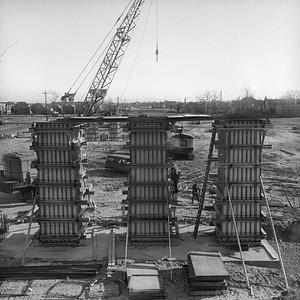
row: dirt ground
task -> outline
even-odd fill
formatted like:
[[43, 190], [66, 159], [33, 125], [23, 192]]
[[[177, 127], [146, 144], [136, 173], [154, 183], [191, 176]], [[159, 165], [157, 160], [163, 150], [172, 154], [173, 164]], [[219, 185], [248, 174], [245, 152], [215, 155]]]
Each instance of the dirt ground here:
[[[264, 144], [272, 144], [272, 149], [263, 149], [263, 161], [271, 164], [264, 166], [263, 173], [265, 188], [271, 205], [271, 209], [280, 243], [280, 247], [290, 284], [297, 290], [300, 286], [300, 183], [300, 117], [289, 119], [271, 119], [272, 126], [268, 130]], [[90, 180], [93, 184], [95, 194], [93, 198], [97, 206], [96, 211], [92, 216], [91, 224], [101, 227], [118, 227], [121, 223], [121, 200], [126, 197], [122, 192], [126, 175], [111, 173], [104, 169], [106, 155], [108, 151], [122, 149], [124, 142], [92, 142], [87, 144], [87, 152], [88, 162], [86, 166]], [[178, 208], [176, 214], [180, 224], [193, 224], [197, 211], [197, 205], [191, 205], [191, 187], [195, 180], [201, 183], [205, 169], [211, 130], [211, 122], [205, 121], [199, 125], [188, 123], [184, 124], [184, 131], [194, 136], [195, 140], [195, 161], [177, 161], [182, 173], [181, 177]], [[0, 299], [12, 294], [27, 295], [33, 299], [56, 297], [63, 298], [102, 299], [104, 290], [103, 279], [99, 279], [95, 284], [91, 281], [69, 282], [59, 280], [15, 282], [3, 282], [0, 286]], [[30, 142], [30, 136], [27, 130], [34, 121], [44, 120], [44, 117], [11, 117], [5, 119], [10, 123], [0, 126], [0, 157], [7, 152], [14, 151], [36, 155], [29, 150]], [[250, 276], [250, 283], [254, 286], [255, 299], [269, 299], [282, 291], [284, 284], [280, 270], [247, 266]], [[243, 272], [240, 265], [226, 263], [227, 268], [231, 275], [231, 280], [225, 293], [216, 297], [211, 297], [206, 299], [252, 299], [247, 292]], [[188, 297], [180, 269], [176, 269], [175, 274], [176, 283], [170, 282], [167, 271], [163, 272], [164, 283], [168, 299], [201, 299], [197, 297]], [[31, 206], [20, 202], [11, 195], [0, 193], [0, 211], [8, 216], [13, 223], [19, 213], [30, 210]], [[202, 216], [202, 224], [209, 224], [212, 216], [211, 206], [213, 199], [207, 198]], [[270, 225], [267, 217], [263, 225], [270, 243], [275, 247]]]

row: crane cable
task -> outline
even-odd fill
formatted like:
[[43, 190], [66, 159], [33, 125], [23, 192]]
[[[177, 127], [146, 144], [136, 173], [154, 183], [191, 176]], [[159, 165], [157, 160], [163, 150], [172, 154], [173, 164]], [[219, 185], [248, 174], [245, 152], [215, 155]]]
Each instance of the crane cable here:
[[158, 0], [156, 0], [156, 48], [155, 52], [156, 58], [156, 62], [158, 62], [159, 51], [158, 40]]
[[143, 39], [145, 35], [146, 27], [147, 27], [150, 13], [153, 1], [154, 0], [151, 0], [148, 11], [146, 18], [146, 19], [142, 33], [141, 39], [140, 39], [136, 54], [131, 68], [126, 82], [120, 98], [120, 100], [122, 100], [126, 91], [130, 80], [134, 69], [136, 64], [137, 59], [140, 52], [141, 47]]
[[[87, 78], [91, 73], [93, 70], [95, 66], [99, 61], [102, 57], [103, 55], [107, 50], [113, 39], [113, 36], [110, 41], [103, 50], [97, 59], [91, 67], [90, 69], [85, 76], [81, 82], [76, 90], [77, 91], [75, 92], [76, 94], [79, 89], [83, 84]], [[86, 95], [90, 87], [89, 88], [88, 86], [87, 91], [83, 97]]]
[[[130, 0], [123, 10], [120, 16], [119, 16], [106, 35], [103, 40], [95, 51], [92, 56], [82, 70], [70, 88], [67, 94], [69, 94], [83, 73], [87, 68], [91, 62], [98, 52], [101, 47], [102, 47], [104, 43], [107, 39], [110, 34], [122, 17], [129, 6], [134, 0]], [[93, 64], [93, 65], [87, 76], [85, 76], [83, 80], [77, 89], [76, 88], [75, 95], [79, 89], [82, 85], [85, 80], [90, 73], [92, 69], [93, 69], [95, 65], [99, 60], [101, 56], [102, 56], [104, 51], [103, 51], [97, 60], [95, 64]]]

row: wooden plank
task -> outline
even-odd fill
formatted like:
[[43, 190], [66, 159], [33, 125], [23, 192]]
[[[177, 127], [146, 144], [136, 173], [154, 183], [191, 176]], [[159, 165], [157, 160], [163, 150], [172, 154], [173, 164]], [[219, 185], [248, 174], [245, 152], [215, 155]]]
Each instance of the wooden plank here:
[[264, 240], [264, 238], [261, 242], [261, 243], [267, 252], [271, 257], [271, 258], [275, 260], [276, 259], [278, 259], [278, 255], [277, 253], [267, 241], [268, 240]]
[[163, 293], [148, 293], [150, 294], [144, 293], [132, 293], [129, 295], [129, 299], [132, 300], [142, 300], [140, 299], [147, 300], [152, 300], [156, 299], [158, 300], [165, 299], [168, 297]]
[[192, 281], [188, 283], [190, 289], [193, 290], [213, 290], [222, 289], [226, 289], [226, 285], [224, 281], [210, 282], [212, 281], [206, 282], [207, 281], [201, 282]]
[[150, 275], [154, 275], [158, 276], [158, 271], [155, 266], [154, 264], [144, 264], [140, 263], [142, 264], [135, 264], [127, 265], [127, 280], [128, 278], [128, 281], [131, 276]]
[[194, 291], [190, 290], [189, 292], [190, 296], [215, 296], [217, 293], [216, 289], [215, 291], [197, 291], [199, 290], [195, 291], [197, 290]]
[[162, 284], [159, 275], [142, 275], [138, 276], [136, 275], [132, 275], [129, 280], [128, 287], [128, 289], [130, 293], [157, 293], [163, 291]]

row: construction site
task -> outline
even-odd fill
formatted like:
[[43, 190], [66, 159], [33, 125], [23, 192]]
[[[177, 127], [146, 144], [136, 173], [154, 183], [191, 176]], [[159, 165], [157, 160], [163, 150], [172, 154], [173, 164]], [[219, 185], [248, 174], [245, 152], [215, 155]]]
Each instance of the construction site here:
[[[80, 109], [60, 116], [48, 113], [46, 108], [46, 115], [1, 115], [0, 136], [0, 299], [256, 299], [300, 300], [300, 149], [299, 145], [300, 118], [274, 118], [250, 116], [245, 110], [235, 114], [180, 114], [170, 111], [137, 110], [123, 115], [116, 109], [104, 113], [105, 97], [124, 56], [145, 1], [135, 0], [129, 2], [111, 30], [113, 34], [104, 51]], [[61, 98], [62, 103], [73, 103], [77, 93], [76, 84], [87, 68], [89, 61], [69, 90]], [[157, 64], [159, 59], [159, 46], [156, 42], [155, 57]]]

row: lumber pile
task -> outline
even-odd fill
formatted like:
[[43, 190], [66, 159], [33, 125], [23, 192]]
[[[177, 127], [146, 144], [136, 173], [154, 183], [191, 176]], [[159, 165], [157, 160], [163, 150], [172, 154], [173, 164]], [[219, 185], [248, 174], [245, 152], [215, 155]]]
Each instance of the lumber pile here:
[[90, 278], [96, 276], [103, 264], [94, 264], [86, 264], [66, 265], [68, 264], [60, 265], [39, 265], [35, 266], [15, 267], [6, 267], [0, 269], [0, 280], [8, 280], [10, 279], [17, 280], [50, 279], [63, 279], [70, 278], [74, 279], [81, 278]]
[[189, 290], [189, 294], [192, 296], [213, 296], [217, 294], [222, 290], [226, 289], [226, 279], [229, 279], [229, 274], [225, 268], [224, 264], [219, 253], [201, 252], [189, 252], [187, 256], [188, 258], [188, 265], [184, 266], [183, 270], [187, 283]]
[[[104, 281], [104, 289], [102, 297], [106, 298], [115, 297], [119, 297], [120, 295], [120, 289], [119, 282], [112, 281], [108, 280]], [[99, 296], [101, 295], [96, 295]]]
[[151, 299], [165, 299], [164, 291], [163, 286], [162, 280], [155, 265], [151, 264], [132, 264], [127, 266], [127, 278], [129, 295], [130, 299], [144, 299], [142, 300]]

